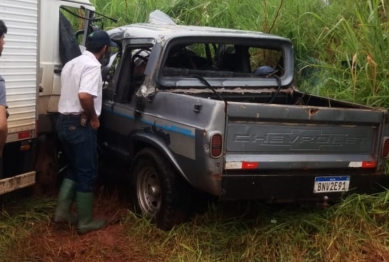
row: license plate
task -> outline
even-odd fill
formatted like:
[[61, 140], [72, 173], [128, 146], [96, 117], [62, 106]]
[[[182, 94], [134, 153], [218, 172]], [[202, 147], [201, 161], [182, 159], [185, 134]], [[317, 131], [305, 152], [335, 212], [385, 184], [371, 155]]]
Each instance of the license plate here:
[[316, 193], [339, 192], [347, 192], [349, 189], [350, 177], [348, 176], [332, 176], [330, 177], [316, 177], [315, 179], [314, 188], [313, 192]]

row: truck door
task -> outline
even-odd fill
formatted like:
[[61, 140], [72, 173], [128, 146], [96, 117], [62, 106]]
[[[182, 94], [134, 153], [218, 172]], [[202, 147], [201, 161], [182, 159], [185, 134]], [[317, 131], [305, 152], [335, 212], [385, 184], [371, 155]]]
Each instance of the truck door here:
[[[148, 60], [152, 50], [152, 40], [148, 39], [132, 39], [123, 41], [123, 50], [119, 53], [114, 55], [116, 59], [110, 66], [109, 70], [102, 70], [113, 76], [108, 76], [108, 82], [103, 91], [103, 106], [102, 111], [100, 132], [101, 144], [108, 150], [121, 156], [128, 157], [129, 151], [129, 142], [128, 140], [130, 132], [135, 129], [136, 124], [141, 116], [137, 104], [136, 93], [144, 82], [147, 77], [145, 71], [148, 65]], [[107, 78], [105, 75], [103, 78]]]

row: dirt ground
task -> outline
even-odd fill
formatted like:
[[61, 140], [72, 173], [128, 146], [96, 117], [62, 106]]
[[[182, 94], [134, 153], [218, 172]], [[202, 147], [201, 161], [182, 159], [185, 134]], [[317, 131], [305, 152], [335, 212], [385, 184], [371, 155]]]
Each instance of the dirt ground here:
[[[150, 258], [142, 247], [126, 233], [129, 223], [123, 223], [124, 218], [129, 215], [131, 204], [129, 201], [128, 190], [121, 185], [120, 181], [109, 179], [110, 183], [106, 184], [107, 180], [105, 176], [109, 170], [100, 170], [104, 175], [99, 180], [96, 186], [94, 209], [94, 218], [107, 218], [107, 226], [99, 231], [91, 232], [82, 236], [77, 235], [76, 228], [66, 224], [57, 224], [52, 222], [49, 216], [46, 221], [31, 225], [33, 228], [30, 234], [25, 237], [22, 242], [16, 241], [9, 253], [4, 256], [0, 255], [0, 262], [23, 261], [46, 262], [53, 261], [57, 262], [66, 261], [91, 261], [95, 262], [102, 261], [107, 262], [114, 261], [116, 262], [127, 261], [141, 262], [146, 261], [163, 261], [158, 258]], [[57, 162], [55, 161], [56, 151], [53, 143], [47, 143], [47, 146], [40, 150], [37, 161], [38, 171], [36, 185], [24, 190], [20, 197], [51, 197], [55, 202], [63, 174], [57, 174]]]
[[30, 235], [26, 237], [22, 243], [15, 243], [13, 250], [9, 250], [10, 259], [4, 261], [54, 261], [58, 262], [65, 261], [91, 261], [95, 262], [99, 261], [110, 262], [132, 261], [136, 262], [151, 261], [163, 261], [158, 258], [151, 258], [140, 245], [125, 233], [130, 225], [123, 223], [125, 217], [127, 217], [130, 211], [128, 208], [130, 204], [127, 199], [119, 195], [117, 190], [106, 190], [102, 188], [95, 193], [94, 214], [94, 218], [103, 218], [107, 219], [107, 226], [103, 229], [80, 236], [76, 233], [76, 228], [66, 224], [61, 224], [53, 223], [50, 218], [37, 224], [31, 224], [34, 228]]
[[[92, 232], [82, 236], [77, 235], [76, 228], [66, 224], [58, 224], [51, 221], [51, 215], [47, 217], [47, 220], [35, 224], [31, 224], [32, 230], [22, 241], [17, 241], [12, 245], [12, 249], [4, 256], [0, 256], [0, 262], [28, 261], [39, 262], [66, 262], [72, 261], [77, 262], [91, 261], [96, 262], [102, 261], [107, 262], [120, 262], [124, 261], [139, 262], [151, 262], [168, 261], [164, 254], [154, 254], [151, 252], [153, 243], [141, 244], [136, 238], [132, 238], [130, 233], [131, 222], [124, 223], [124, 220], [129, 217], [130, 207], [132, 206], [126, 185], [116, 178], [112, 179], [112, 175], [116, 173], [114, 170], [102, 170], [102, 173], [110, 175], [109, 179], [103, 175], [96, 186], [94, 209], [94, 218], [105, 218], [108, 222], [106, 227], [100, 230]], [[31, 188], [30, 193], [33, 197], [51, 197], [54, 203], [59, 189], [61, 179], [54, 180], [56, 170], [54, 165], [45, 163], [52, 152], [48, 152], [44, 156], [40, 158], [42, 165], [48, 167], [39, 174], [38, 182], [35, 187]], [[7, 257], [6, 261], [3, 257]]]

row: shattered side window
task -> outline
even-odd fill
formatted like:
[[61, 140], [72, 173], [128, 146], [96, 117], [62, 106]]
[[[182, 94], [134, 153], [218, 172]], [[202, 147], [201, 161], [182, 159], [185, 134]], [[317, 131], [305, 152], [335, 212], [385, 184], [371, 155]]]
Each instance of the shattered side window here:
[[271, 75], [276, 75], [281, 77], [284, 73], [284, 63], [281, 49], [269, 48], [265, 48], [258, 46], [235, 43], [199, 42], [200, 43], [177, 44], [170, 47], [166, 56], [166, 60], [163, 69], [163, 77], [190, 77], [193, 75], [198, 75], [204, 77], [218, 78], [223, 77], [231, 78], [238, 77], [240, 78], [245, 77], [249, 78], [258, 77], [267, 77]]

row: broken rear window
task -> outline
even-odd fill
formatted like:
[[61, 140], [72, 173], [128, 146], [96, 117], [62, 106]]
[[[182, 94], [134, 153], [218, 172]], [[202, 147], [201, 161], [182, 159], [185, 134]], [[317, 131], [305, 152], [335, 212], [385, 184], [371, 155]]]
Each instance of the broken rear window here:
[[277, 48], [273, 46], [271, 48], [255, 45], [242, 44], [242, 40], [238, 43], [230, 42], [210, 42], [204, 42], [186, 43], [180, 42], [173, 44], [168, 48], [164, 65], [162, 68], [162, 75], [166, 78], [184, 78], [196, 76], [211, 78], [266, 78], [274, 76], [282, 77], [284, 73], [284, 65], [282, 47]]

